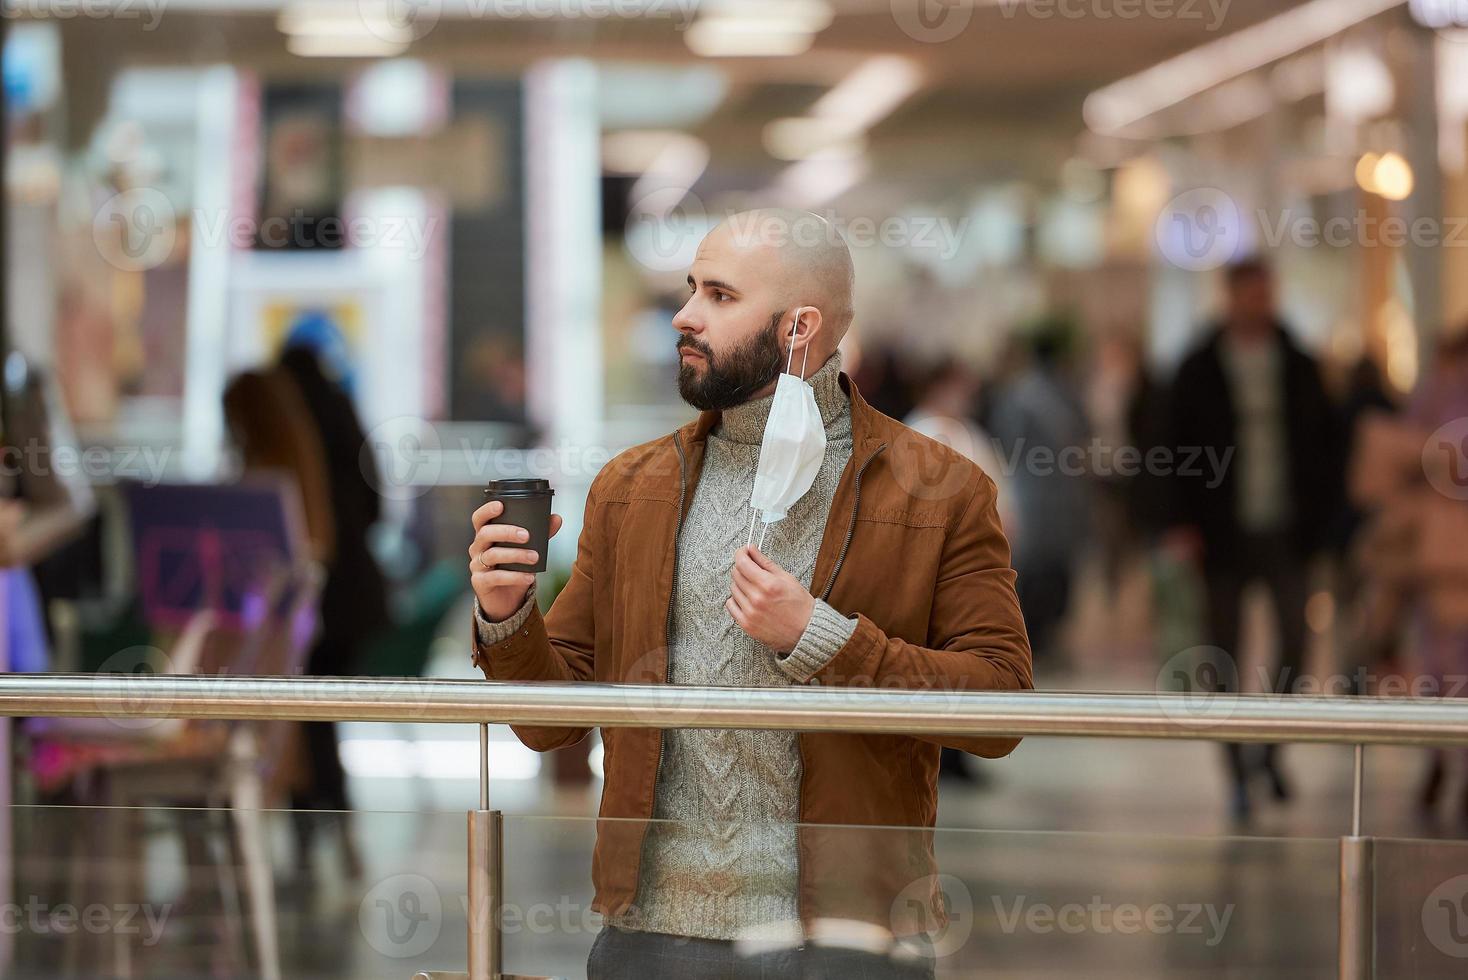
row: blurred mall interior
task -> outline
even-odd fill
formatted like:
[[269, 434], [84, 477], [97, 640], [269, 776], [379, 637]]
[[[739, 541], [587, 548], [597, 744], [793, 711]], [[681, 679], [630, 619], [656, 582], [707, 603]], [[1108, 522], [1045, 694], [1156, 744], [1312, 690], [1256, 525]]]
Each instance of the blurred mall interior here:
[[[856, 270], [855, 315], [842, 363], [870, 404], [969, 455], [996, 481], [1040, 690], [1172, 692], [1227, 679], [1244, 692], [1454, 698], [1468, 683], [1468, 3], [1436, 0], [16, 0], [4, 4], [4, 500], [0, 528], [8, 669], [15, 672], [350, 675], [473, 679], [465, 551], [488, 480], [549, 478], [564, 521], [536, 595], [544, 609], [569, 576], [590, 480], [617, 453], [687, 423], [673, 325], [700, 240], [728, 214], [771, 205], [816, 212], [844, 236]], [[399, 977], [464, 967], [464, 811], [477, 800], [478, 736], [472, 725], [272, 722], [259, 729], [246, 783], [224, 778], [238, 726], [226, 722], [7, 718], [0, 945], [6, 977]], [[945, 755], [935, 846], [953, 921], [937, 977], [1316, 977], [1335, 971], [1338, 840], [1352, 824], [1352, 752], [1342, 745], [1222, 748], [1204, 741], [1029, 738], [1004, 760]], [[1468, 754], [1388, 746], [1368, 751], [1365, 814], [1376, 845], [1376, 976], [1460, 977], [1468, 950]], [[603, 769], [599, 740], [540, 755], [493, 725], [489, 769], [505, 820], [506, 971], [578, 978], [597, 932], [589, 875]], [[1249, 486], [1281, 513], [1191, 513], [1179, 470], [1231, 464], [1200, 452], [1220, 423]], [[1286, 365], [1260, 368], [1208, 339], [1246, 322], [1282, 325]], [[1244, 540], [1226, 569], [1198, 556]]]

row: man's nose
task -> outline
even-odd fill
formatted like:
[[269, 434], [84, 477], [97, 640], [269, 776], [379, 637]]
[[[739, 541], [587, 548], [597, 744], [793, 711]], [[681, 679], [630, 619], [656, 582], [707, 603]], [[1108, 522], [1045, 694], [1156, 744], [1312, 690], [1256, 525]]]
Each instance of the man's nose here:
[[693, 334], [699, 332], [699, 327], [690, 311], [691, 303], [686, 303], [674, 316], [672, 322], [675, 329], [684, 334]]

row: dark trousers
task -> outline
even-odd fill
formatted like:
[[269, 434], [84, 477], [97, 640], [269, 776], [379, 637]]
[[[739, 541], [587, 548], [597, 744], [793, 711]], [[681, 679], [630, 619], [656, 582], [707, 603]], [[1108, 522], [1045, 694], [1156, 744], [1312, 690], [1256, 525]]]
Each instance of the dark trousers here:
[[[1236, 694], [1237, 682], [1243, 681], [1240, 638], [1243, 598], [1246, 587], [1256, 581], [1263, 583], [1269, 595], [1276, 624], [1279, 653], [1278, 666], [1265, 676], [1269, 693], [1282, 695], [1294, 692], [1301, 676], [1307, 640], [1305, 609], [1307, 600], [1307, 566], [1288, 533], [1246, 534], [1237, 543], [1237, 559], [1224, 566], [1205, 569], [1210, 641], [1226, 653], [1236, 669], [1221, 671], [1220, 690]], [[1239, 743], [1225, 744], [1229, 766], [1236, 781], [1241, 782], [1248, 776]], [[1276, 745], [1264, 745], [1262, 763], [1272, 766]]]
[[933, 959], [902, 961], [885, 955], [810, 945], [743, 956], [738, 953], [733, 942], [622, 930], [608, 925], [596, 937], [587, 963], [587, 980], [932, 980], [934, 973]]

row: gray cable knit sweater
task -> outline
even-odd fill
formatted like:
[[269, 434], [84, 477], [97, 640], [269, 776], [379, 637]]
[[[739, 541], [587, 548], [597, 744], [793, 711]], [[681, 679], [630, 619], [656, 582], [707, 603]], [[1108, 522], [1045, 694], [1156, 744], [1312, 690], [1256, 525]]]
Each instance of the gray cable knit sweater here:
[[[608, 922], [622, 928], [716, 939], [731, 939], [797, 926], [797, 856], [795, 834], [801, 773], [796, 733], [767, 731], [673, 730], [666, 731], [654, 813], [644, 849], [637, 905]], [[752, 515], [749, 503], [764, 428], [773, 399], [771, 395], [727, 410], [708, 438], [702, 472], [679, 538], [669, 667], [674, 684], [771, 688], [805, 682], [834, 656], [854, 632], [855, 623], [818, 599], [805, 632], [788, 657], [752, 639], [734, 623], [726, 609], [735, 551], [746, 542]], [[838, 385], [840, 354], [835, 354], [810, 379], [829, 441], [815, 484], [765, 536], [763, 552], [808, 587], [836, 487], [853, 449], [848, 398]], [[502, 625], [479, 621], [480, 638], [489, 649], [528, 616], [531, 599]]]

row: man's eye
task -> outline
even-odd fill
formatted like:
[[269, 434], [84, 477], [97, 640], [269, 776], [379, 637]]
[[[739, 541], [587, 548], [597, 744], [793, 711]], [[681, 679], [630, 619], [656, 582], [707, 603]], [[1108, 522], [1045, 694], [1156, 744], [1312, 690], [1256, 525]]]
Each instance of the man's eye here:
[[726, 299], [731, 298], [730, 295], [721, 291], [715, 289], [714, 295], [717, 301], [722, 302]]

